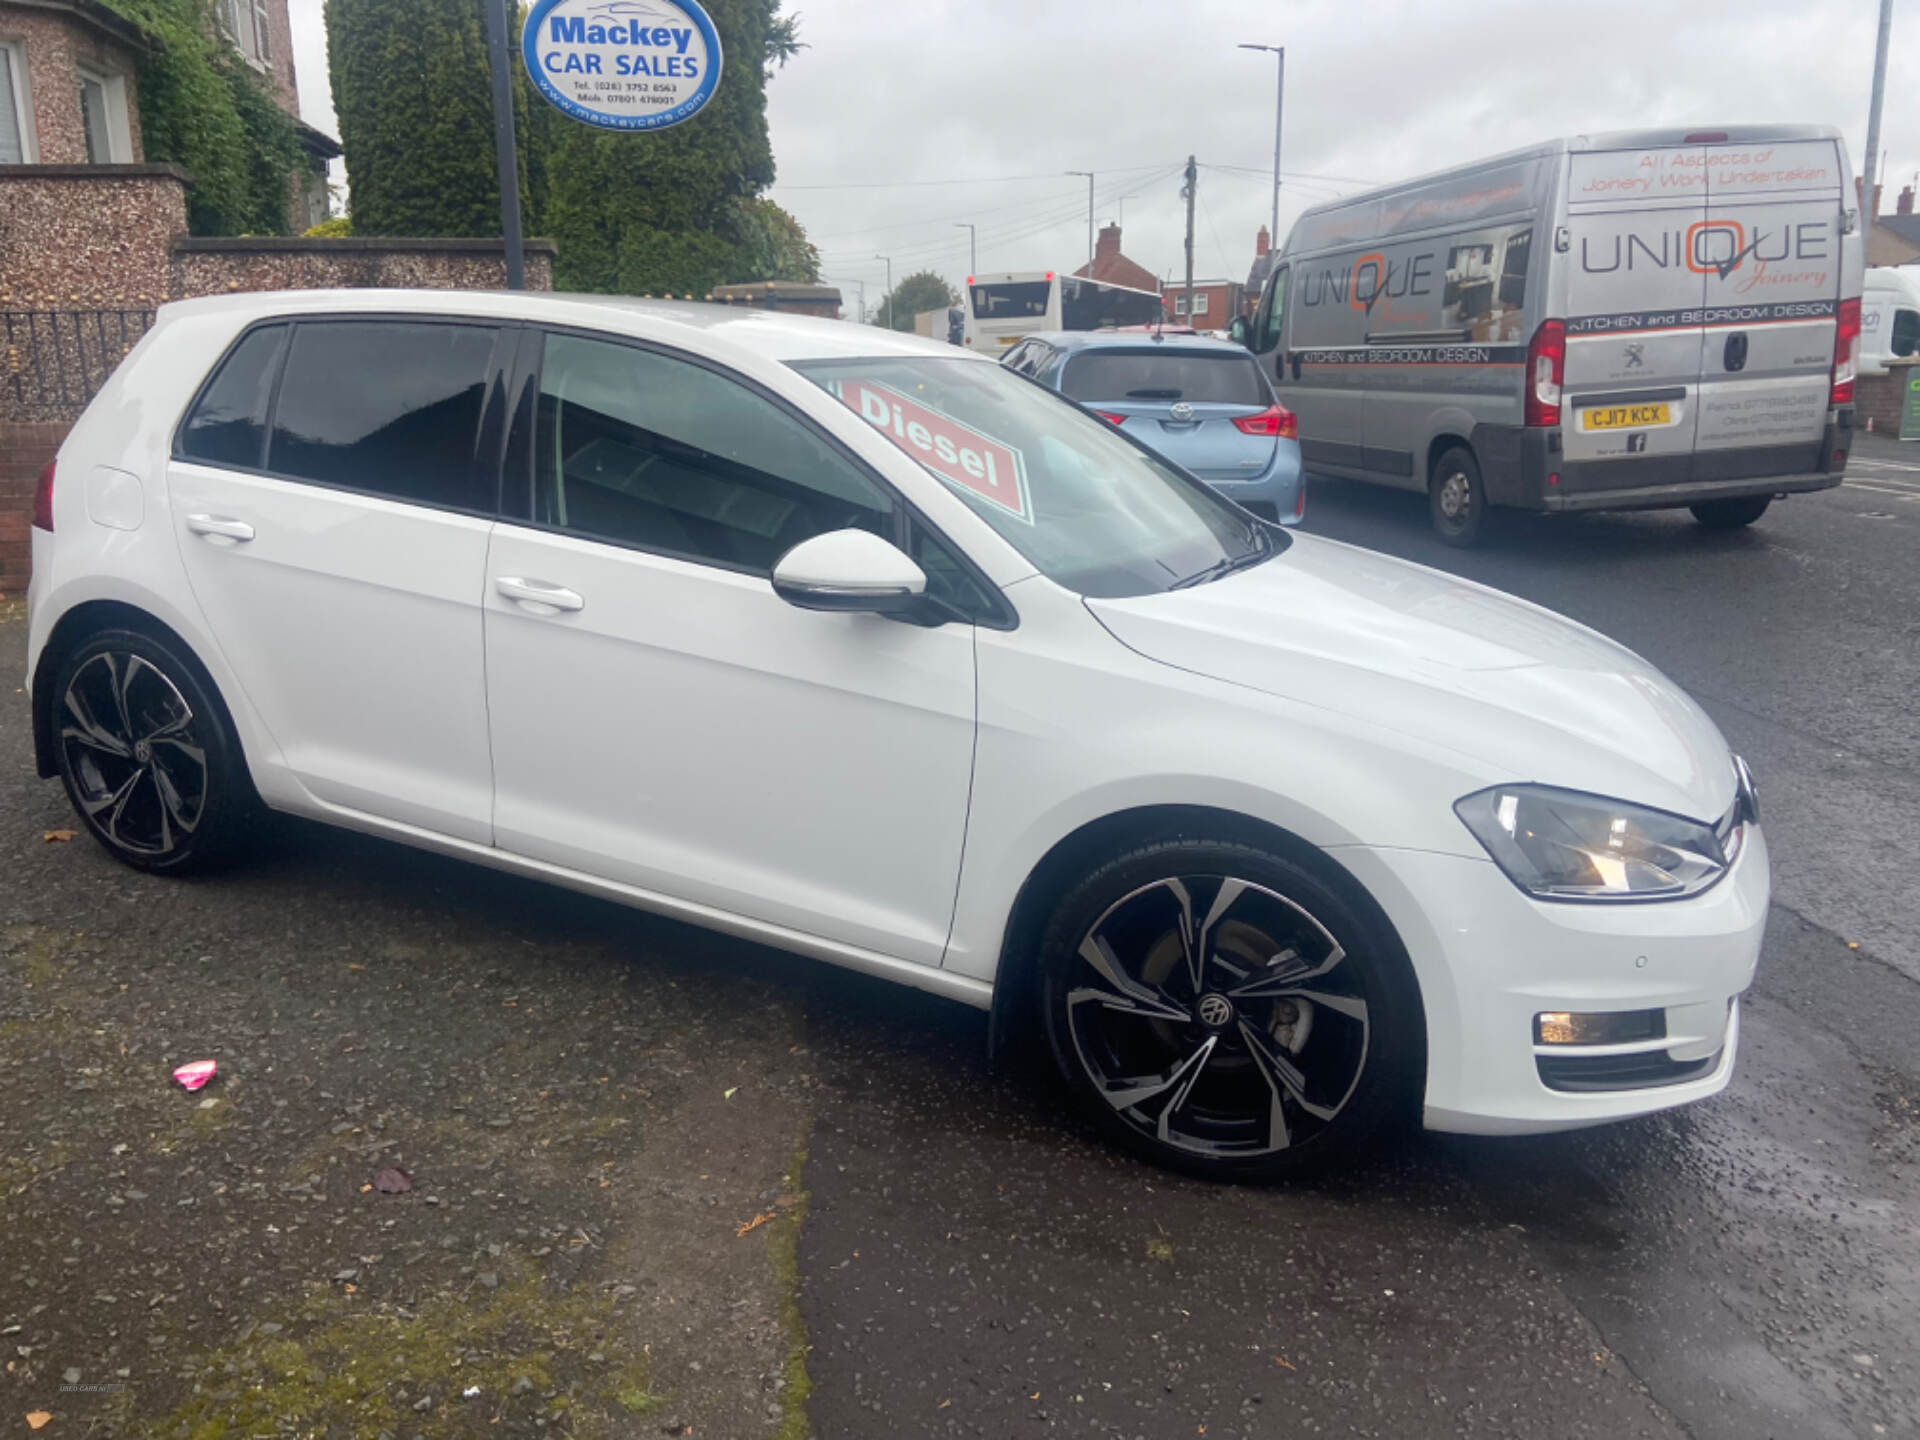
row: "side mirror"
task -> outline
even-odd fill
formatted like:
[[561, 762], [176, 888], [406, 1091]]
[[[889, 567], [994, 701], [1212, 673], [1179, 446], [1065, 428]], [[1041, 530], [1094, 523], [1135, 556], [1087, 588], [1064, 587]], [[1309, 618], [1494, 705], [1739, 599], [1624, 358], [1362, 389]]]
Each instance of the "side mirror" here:
[[1229, 335], [1231, 340], [1247, 348], [1251, 348], [1251, 339], [1249, 323], [1244, 316], [1235, 315], [1231, 320], [1229, 327]]
[[898, 614], [919, 608], [926, 589], [926, 573], [908, 556], [888, 541], [864, 530], [848, 529], [817, 535], [793, 547], [776, 564], [771, 575], [774, 591], [786, 602], [802, 609], [857, 613]]

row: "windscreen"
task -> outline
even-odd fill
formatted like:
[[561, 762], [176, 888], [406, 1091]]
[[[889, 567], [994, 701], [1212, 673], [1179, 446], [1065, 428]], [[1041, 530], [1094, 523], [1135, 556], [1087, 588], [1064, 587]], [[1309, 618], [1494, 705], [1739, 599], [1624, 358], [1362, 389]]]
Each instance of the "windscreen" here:
[[979, 321], [1033, 319], [1046, 317], [1053, 282], [1043, 280], [978, 284], [971, 287], [970, 295], [974, 318]]
[[1177, 401], [1219, 403], [1264, 408], [1268, 402], [1264, 382], [1253, 360], [1245, 353], [1209, 353], [1168, 349], [1114, 351], [1102, 349], [1076, 355], [1067, 366], [1061, 387], [1068, 397], [1087, 403], [1134, 401]]
[[880, 357], [846, 361], [794, 362], [794, 368], [844, 404], [953, 491], [1042, 573], [1068, 589], [1095, 598], [1137, 596], [1202, 582], [1266, 558], [1287, 546], [1286, 539], [1077, 406], [1000, 365], [961, 360]]

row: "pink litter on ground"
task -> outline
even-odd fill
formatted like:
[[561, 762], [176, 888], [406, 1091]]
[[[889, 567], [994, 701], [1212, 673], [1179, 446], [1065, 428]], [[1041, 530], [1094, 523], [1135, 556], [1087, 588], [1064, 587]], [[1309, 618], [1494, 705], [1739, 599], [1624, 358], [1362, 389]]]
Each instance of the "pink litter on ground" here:
[[173, 1078], [186, 1090], [190, 1092], [203, 1088], [215, 1075], [218, 1063], [214, 1059], [187, 1063], [173, 1071]]

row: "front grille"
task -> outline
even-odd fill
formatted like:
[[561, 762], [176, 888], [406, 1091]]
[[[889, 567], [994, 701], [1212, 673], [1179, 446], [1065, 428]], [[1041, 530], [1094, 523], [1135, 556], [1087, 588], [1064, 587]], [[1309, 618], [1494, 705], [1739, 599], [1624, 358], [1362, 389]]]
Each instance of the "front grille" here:
[[1707, 1076], [1719, 1065], [1723, 1051], [1699, 1060], [1675, 1060], [1663, 1051], [1608, 1055], [1536, 1055], [1537, 1070], [1542, 1081], [1549, 1089], [1566, 1092], [1625, 1091], [1675, 1085]]

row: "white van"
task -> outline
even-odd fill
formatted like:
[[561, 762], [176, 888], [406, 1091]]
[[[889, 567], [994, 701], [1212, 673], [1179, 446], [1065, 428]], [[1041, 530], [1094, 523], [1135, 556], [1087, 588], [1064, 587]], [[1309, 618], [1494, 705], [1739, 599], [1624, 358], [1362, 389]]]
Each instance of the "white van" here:
[[1313, 471], [1427, 492], [1434, 526], [1449, 544], [1472, 544], [1488, 505], [1559, 511], [1687, 506], [1707, 526], [1748, 525], [1778, 496], [1839, 485], [1851, 439], [1864, 258], [1847, 159], [1838, 131], [1824, 127], [1755, 126], [1693, 131], [1638, 131], [1563, 139], [1308, 210], [1294, 226], [1251, 324], [1235, 329], [1270, 366], [1282, 404], [1297, 413], [1303, 461]]
[[1866, 270], [1862, 302], [1862, 324], [1859, 365], [1861, 374], [1884, 374], [1890, 358], [1911, 356], [1920, 351], [1920, 265], [1901, 267], [1874, 267]]

